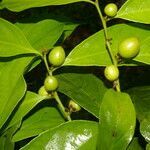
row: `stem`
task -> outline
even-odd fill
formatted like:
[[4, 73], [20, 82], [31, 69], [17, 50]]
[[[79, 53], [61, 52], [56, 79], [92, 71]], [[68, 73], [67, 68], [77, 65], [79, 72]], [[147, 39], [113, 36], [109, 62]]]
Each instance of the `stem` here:
[[48, 61], [47, 63], [46, 53], [44, 53], [43, 56], [44, 61], [45, 65], [46, 68], [49, 75], [52, 76], [52, 72], [49, 68]]
[[71, 119], [70, 115], [66, 112], [64, 107], [59, 97], [57, 92], [54, 92], [54, 97], [58, 104], [58, 108], [59, 108], [63, 116], [69, 121], [71, 121]]
[[[57, 102], [58, 103], [58, 107], [60, 111], [65, 118], [66, 119], [69, 121], [71, 121], [70, 113], [69, 115], [65, 110], [65, 108], [62, 103], [59, 97], [57, 92], [56, 91], [52, 94], [55, 94], [53, 96]], [[52, 76], [52, 73], [54, 69], [53, 67], [49, 68], [48, 61], [47, 63], [46, 53], [43, 53], [43, 57], [45, 65], [46, 68], [49, 75]]]
[[120, 84], [119, 78], [117, 81], [116, 79], [116, 85], [117, 83], [116, 88], [116, 89], [119, 93], [121, 91]]
[[[104, 34], [106, 43], [106, 47], [110, 56], [113, 66], [114, 64], [117, 68], [118, 66], [118, 64], [116, 59], [113, 53], [111, 48], [110, 37], [108, 35], [107, 26], [105, 18], [104, 18], [100, 9], [98, 0], [96, 0], [94, 4], [98, 12], [100, 19], [101, 19], [104, 30]], [[119, 78], [116, 82], [116, 89], [119, 93], [120, 91], [120, 85]]]

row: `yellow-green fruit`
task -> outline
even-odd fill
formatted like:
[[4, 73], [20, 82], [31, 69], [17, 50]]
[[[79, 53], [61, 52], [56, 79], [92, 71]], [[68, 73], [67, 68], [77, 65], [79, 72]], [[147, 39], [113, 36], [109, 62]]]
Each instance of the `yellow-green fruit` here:
[[70, 111], [72, 112], [76, 112], [81, 110], [81, 107], [76, 103], [72, 100], [71, 101], [70, 99], [69, 104], [68, 106]]
[[112, 17], [116, 16], [118, 10], [117, 5], [113, 3], [110, 3], [106, 5], [104, 9], [105, 14], [110, 17]]
[[50, 91], [55, 91], [58, 87], [58, 83], [57, 79], [53, 76], [50, 76], [46, 77], [46, 78], [44, 82], [44, 86], [46, 90], [47, 91], [52, 92]]
[[110, 81], [114, 81], [118, 79], [119, 75], [119, 71], [117, 67], [113, 65], [109, 65], [111, 66], [107, 66], [104, 71], [104, 74], [107, 80], [108, 79]]
[[49, 63], [54, 66], [57, 67], [61, 66], [64, 62], [65, 60], [65, 53], [64, 49], [60, 46], [56, 46], [58, 47], [53, 48], [50, 52], [48, 56]]
[[39, 89], [38, 93], [39, 95], [44, 96], [48, 96], [48, 92], [46, 90], [44, 86], [43, 86]]
[[129, 38], [128, 38], [124, 40], [120, 43], [118, 48], [118, 52], [120, 56], [127, 59], [132, 58], [138, 55], [138, 54], [140, 50], [140, 44], [139, 40], [135, 37], [131, 37]]

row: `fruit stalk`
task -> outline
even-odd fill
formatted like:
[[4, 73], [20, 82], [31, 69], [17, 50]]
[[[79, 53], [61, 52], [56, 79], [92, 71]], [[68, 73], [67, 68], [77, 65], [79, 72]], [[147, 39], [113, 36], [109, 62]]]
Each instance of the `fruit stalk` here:
[[[104, 18], [100, 9], [98, 0], [96, 0], [94, 4], [98, 12], [100, 19], [101, 19], [104, 30], [105, 41], [106, 43], [106, 47], [110, 56], [113, 66], [114, 64], [117, 68], [118, 66], [118, 64], [116, 59], [113, 53], [111, 48], [110, 37], [108, 35], [107, 27], [106, 20]], [[116, 89], [119, 93], [120, 91], [120, 84], [119, 79], [115, 81], [116, 87]]]
[[[66, 120], [71, 121], [70, 113], [69, 115], [65, 110], [65, 108], [62, 103], [58, 95], [57, 91], [53, 91], [53, 89], [50, 89], [52, 88], [48, 86], [48, 88], [51, 88], [47, 90], [51, 90], [48, 92], [52, 92], [53, 97], [56, 101], [58, 104], [58, 108]], [[51, 69], [49, 69], [49, 66], [47, 60], [46, 53], [43, 53], [43, 57], [44, 63], [46, 67], [47, 71], [49, 75], [49, 77], [51, 77], [52, 79], [53, 75], [52, 72], [54, 71]], [[46, 82], [45, 84], [47, 84]], [[57, 86], [56, 87], [57, 89]]]
[[52, 71], [50, 71], [49, 67], [46, 56], [46, 53], [43, 54], [43, 58], [45, 65], [45, 66], [49, 75], [52, 76]]
[[71, 121], [71, 119], [70, 115], [66, 112], [64, 107], [59, 97], [57, 92], [54, 92], [54, 97], [58, 104], [58, 108], [59, 108], [63, 116], [69, 121]]

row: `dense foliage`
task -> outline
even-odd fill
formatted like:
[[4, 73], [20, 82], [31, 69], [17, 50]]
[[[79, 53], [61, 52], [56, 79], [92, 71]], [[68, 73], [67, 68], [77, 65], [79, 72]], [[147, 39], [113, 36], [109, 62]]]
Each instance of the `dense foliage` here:
[[114, 3], [110, 0], [106, 1], [90, 0], [2, 0], [0, 3], [0, 107], [0, 150], [79, 150], [145, 150], [150, 150], [150, 66], [150, 7], [150, 0], [118, 0]]

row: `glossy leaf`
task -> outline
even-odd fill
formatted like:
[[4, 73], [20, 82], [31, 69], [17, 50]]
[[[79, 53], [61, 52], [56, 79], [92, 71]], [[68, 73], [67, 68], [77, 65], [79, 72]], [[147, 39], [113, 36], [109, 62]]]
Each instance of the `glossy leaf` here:
[[0, 57], [6, 57], [13, 56], [21, 54], [26, 54], [28, 53], [40, 55], [39, 52], [32, 48], [32, 47], [29, 43], [24, 35], [21, 30], [14, 25], [7, 21], [3, 19], [0, 19], [0, 26], [1, 30], [0, 31], [0, 35], [2, 35], [4, 36], [0, 36]]
[[150, 143], [150, 112], [146, 118], [145, 116], [145, 119], [140, 122], [140, 131], [142, 135], [148, 143], [149, 141]]
[[13, 117], [10, 122], [8, 126], [9, 127], [13, 126], [13, 125], [19, 121], [21, 121], [26, 114], [31, 110], [39, 103], [46, 98], [35, 93], [31, 92], [28, 91], [22, 101], [18, 108], [13, 116]]
[[[69, 55], [68, 55], [64, 64], [64, 66], [105, 66], [111, 64], [110, 58], [107, 51], [105, 46], [104, 35], [103, 30], [101, 30], [88, 38], [88, 39], [85, 40], [73, 49]], [[118, 50], [118, 46], [121, 41], [129, 37], [134, 36], [138, 38], [139, 38], [141, 46], [140, 48], [140, 52], [138, 56], [133, 59], [136, 61], [141, 62], [146, 64], [150, 64], [150, 58], [149, 60], [150, 54], [150, 49], [149, 51], [150, 43], [150, 28], [146, 26], [142, 25], [133, 26], [132, 24], [118, 24], [120, 25], [115, 25], [111, 27], [108, 28], [108, 32], [110, 36], [111, 38], [112, 36], [112, 49], [115, 55], [117, 54]]]
[[73, 122], [68, 122], [56, 128], [44, 132], [36, 138], [34, 139], [28, 144], [24, 147], [20, 149], [23, 150], [34, 150], [49, 149], [68, 150], [66, 149], [72, 150], [70, 149], [76, 150], [80, 149], [81, 150], [88, 150], [86, 149], [95, 150], [96, 148], [96, 143], [97, 137], [98, 127], [96, 122], [84, 121], [71, 121]]
[[85, 109], [94, 115], [94, 116], [99, 117], [99, 109], [101, 102], [103, 96], [106, 90], [106, 88], [102, 81], [93, 75], [92, 74], [88, 74], [70, 73], [64, 73], [57, 76], [59, 81], [59, 91], [65, 94], [71, 98]]
[[117, 14], [116, 18], [120, 18], [125, 19], [131, 21], [143, 23], [148, 24], [150, 24], [150, 11], [149, 7], [150, 5], [150, 1], [148, 0], [142, 0], [144, 1], [138, 0], [127, 0], [125, 3], [120, 9]]
[[0, 62], [0, 100], [0, 128], [1, 128], [7, 119], [18, 103], [24, 95], [26, 90], [26, 85], [24, 80], [22, 76], [25, 69], [30, 62], [33, 58], [34, 57], [21, 57], [23, 58], [18, 58], [8, 61], [5, 60]]
[[42, 53], [42, 50], [49, 49], [53, 47], [56, 42], [60, 37], [64, 29], [64, 24], [54, 20], [50, 19], [46, 19], [36, 23], [17, 23], [16, 25], [22, 30], [26, 37], [29, 41], [30, 43], [34, 48]]
[[110, 150], [121, 150], [126, 149], [128, 145], [132, 139], [134, 132], [135, 125], [136, 121], [136, 117], [134, 107], [130, 98], [128, 94], [114, 91], [115, 90], [110, 89], [105, 93], [100, 109], [100, 116], [99, 133], [99, 137], [98, 141], [99, 145], [99, 150], [109, 149]]
[[55, 127], [56, 127], [61, 124], [64, 123], [64, 120], [60, 113], [56, 108], [50, 107], [46, 107], [37, 111], [26, 119], [23, 122], [21, 127], [16, 133], [13, 137], [13, 140], [14, 142], [19, 141], [23, 139], [38, 135], [39, 134], [47, 130], [49, 130]]
[[139, 139], [137, 138], [133, 138], [133, 139], [127, 149], [128, 150], [144, 150], [141, 145], [140, 146]]
[[71, 3], [84, 1], [86, 2], [90, 2], [90, 0], [41, 0], [43, 1], [39, 0], [34, 1], [36, 0], [2, 0], [2, 2], [0, 4], [0, 9], [5, 8], [7, 8], [11, 10], [12, 11], [18, 11], [16, 12], [20, 11], [30, 8], [35, 7], [39, 7], [53, 5], [62, 5]]

